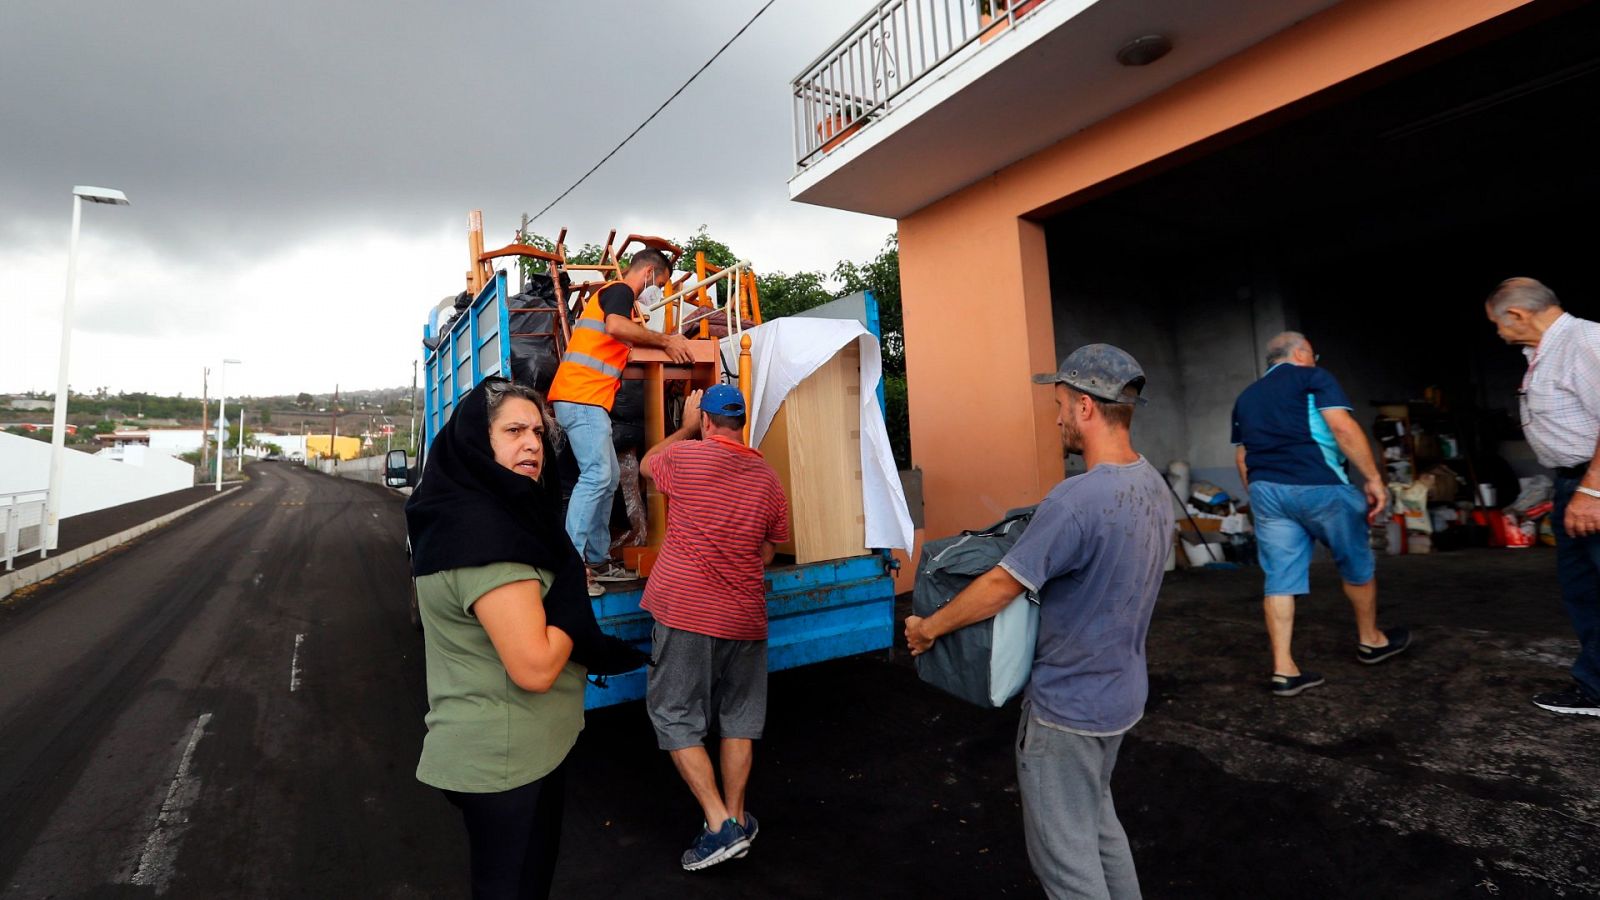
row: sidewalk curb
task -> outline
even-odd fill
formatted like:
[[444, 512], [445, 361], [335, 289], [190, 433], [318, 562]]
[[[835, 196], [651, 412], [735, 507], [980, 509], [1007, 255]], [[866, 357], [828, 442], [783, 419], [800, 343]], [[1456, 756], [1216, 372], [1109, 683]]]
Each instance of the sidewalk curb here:
[[109, 550], [165, 525], [201, 507], [234, 493], [240, 488], [235, 487], [214, 496], [179, 509], [142, 524], [82, 546], [28, 567], [0, 574], [0, 600], [10, 596], [15, 590], [38, 583], [63, 571], [99, 556]]

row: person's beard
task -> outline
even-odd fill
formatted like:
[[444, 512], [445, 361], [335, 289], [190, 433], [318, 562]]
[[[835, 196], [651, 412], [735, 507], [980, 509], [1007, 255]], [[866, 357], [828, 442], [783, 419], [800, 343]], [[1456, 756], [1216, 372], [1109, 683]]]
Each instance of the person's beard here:
[[1075, 421], [1069, 418], [1064, 421], [1061, 427], [1061, 437], [1064, 450], [1069, 454], [1083, 454], [1083, 444], [1082, 433]]

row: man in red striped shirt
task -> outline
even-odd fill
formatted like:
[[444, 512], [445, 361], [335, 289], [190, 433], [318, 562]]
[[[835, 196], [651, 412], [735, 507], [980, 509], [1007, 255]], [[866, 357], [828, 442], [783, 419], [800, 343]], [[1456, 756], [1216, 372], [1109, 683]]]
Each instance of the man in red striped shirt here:
[[[641, 606], [656, 618], [646, 706], [662, 749], [666, 750], [704, 812], [705, 827], [680, 861], [686, 870], [701, 869], [745, 854], [759, 829], [754, 816], [745, 811], [745, 790], [753, 759], [753, 741], [761, 736], [765, 720], [767, 621], [763, 571], [779, 544], [789, 539], [787, 502], [777, 477], [758, 451], [744, 445], [745, 401], [737, 389], [725, 384], [689, 396], [681, 428], [648, 451], [639, 468], [669, 500], [664, 544], [646, 585]], [[720, 791], [704, 739], [713, 721], [721, 737], [722, 782]]]

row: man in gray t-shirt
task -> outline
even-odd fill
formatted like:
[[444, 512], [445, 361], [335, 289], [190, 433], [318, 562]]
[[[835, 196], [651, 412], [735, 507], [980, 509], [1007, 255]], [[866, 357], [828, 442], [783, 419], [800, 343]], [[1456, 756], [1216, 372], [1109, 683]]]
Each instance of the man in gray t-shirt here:
[[1059, 483], [1039, 506], [1026, 532], [998, 566], [979, 577], [935, 615], [907, 618], [905, 634], [913, 656], [926, 651], [939, 636], [994, 616], [1023, 590], [1032, 591], [1040, 600], [1040, 622], [1031, 679], [1024, 700], [1016, 754], [1029, 858], [1049, 897], [1139, 897], [1139, 888], [1129, 842], [1117, 818], [1109, 787], [1122, 736], [1141, 718], [1148, 691], [1144, 643], [1172, 538], [1173, 508], [1163, 477], [1132, 448], [1128, 429], [1146, 379], [1136, 360], [1119, 348], [1098, 343], [1074, 350], [1054, 373], [1034, 377], [1036, 383], [1053, 384], [1065, 450], [1084, 455], [1087, 473]]

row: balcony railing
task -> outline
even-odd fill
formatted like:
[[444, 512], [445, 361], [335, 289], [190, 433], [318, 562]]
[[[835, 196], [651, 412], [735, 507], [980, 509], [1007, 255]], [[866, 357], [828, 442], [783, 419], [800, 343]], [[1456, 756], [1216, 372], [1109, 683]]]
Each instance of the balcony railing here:
[[896, 99], [925, 75], [975, 42], [986, 42], [1047, 0], [882, 0], [793, 81], [796, 166], [798, 170], [818, 160], [894, 106]]

